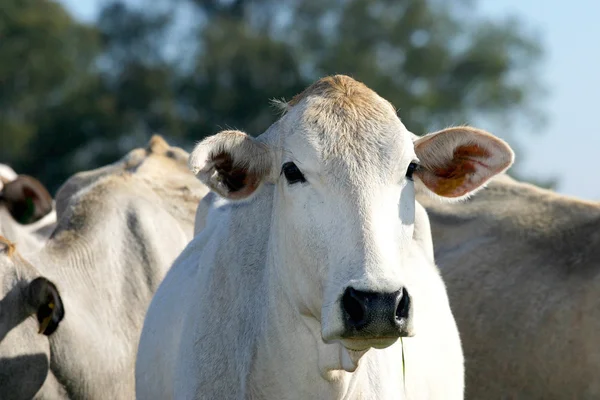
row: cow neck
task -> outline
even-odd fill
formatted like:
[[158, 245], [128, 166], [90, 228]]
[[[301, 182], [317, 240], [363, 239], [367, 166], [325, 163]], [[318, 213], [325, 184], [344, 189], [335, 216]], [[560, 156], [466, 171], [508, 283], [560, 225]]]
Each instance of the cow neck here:
[[[87, 285], [97, 286], [97, 280], [106, 276], [106, 272], [96, 266], [100, 262], [108, 260], [109, 247], [107, 243], [106, 233], [110, 232], [108, 228], [113, 220], [109, 216], [104, 216], [91, 224], [88, 220], [86, 224], [92, 227], [83, 227], [59, 225], [37, 257], [36, 264], [43, 273], [56, 279], [62, 290], [68, 290], [82, 285], [86, 286], [88, 294], [91, 288]], [[78, 215], [70, 215], [66, 218], [78, 219]], [[118, 230], [118, 226], [114, 226], [114, 231]]]
[[[130, 350], [135, 340], [130, 333], [141, 329], [145, 309], [169, 264], [166, 260], [175, 258], [185, 245], [181, 229], [164, 210], [146, 201], [137, 201], [134, 196], [105, 199], [105, 207], [74, 208], [71, 214], [64, 216], [43, 250], [37, 255], [34, 265], [39, 266], [41, 274], [55, 282], [60, 290], [66, 312], [59, 328], [50, 338], [52, 357], [52, 370], [74, 398], [98, 398], [100, 393], [108, 393], [102, 384], [91, 387], [80, 384], [87, 381], [105, 382], [111, 393], [128, 393], [133, 390], [133, 369], [124, 370], [117, 383], [114, 379], [114, 369], [134, 362], [135, 353]], [[146, 225], [151, 220], [157, 221], [164, 220], [160, 231], [151, 228], [156, 222]], [[93, 367], [88, 366], [90, 360], [98, 360]]]
[[[110, 218], [102, 218], [92, 224], [93, 228], [78, 229], [73, 226], [59, 225], [45, 246], [34, 258], [34, 265], [39, 268], [42, 275], [55, 282], [60, 291], [65, 310], [65, 317], [56, 332], [50, 337], [51, 357], [50, 368], [56, 378], [65, 388], [71, 398], [87, 397], [89, 393], [76, 377], [83, 370], [85, 375], [90, 368], [89, 359], [102, 359], [95, 355], [111, 349], [98, 347], [98, 338], [107, 344], [115, 341], [105, 335], [105, 327], [101, 321], [111, 320], [108, 311], [114, 308], [112, 296], [107, 297], [110, 272], [102, 271], [114, 256], [110, 256], [105, 238], [100, 237], [99, 228], [111, 223]], [[67, 219], [77, 220], [78, 215], [69, 215]], [[84, 380], [93, 378], [90, 376], [83, 376]], [[121, 348], [112, 350], [121, 353]]]

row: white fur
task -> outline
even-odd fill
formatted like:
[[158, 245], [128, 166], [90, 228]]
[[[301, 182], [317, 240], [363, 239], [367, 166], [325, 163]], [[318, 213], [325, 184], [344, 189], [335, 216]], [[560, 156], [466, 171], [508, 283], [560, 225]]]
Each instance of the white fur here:
[[[227, 197], [210, 155], [225, 152], [241, 165], [263, 171], [262, 183], [244, 192], [246, 201], [209, 199], [196, 211], [196, 236], [177, 259], [151, 302], [144, 324], [136, 364], [136, 395], [139, 400], [156, 399], [463, 399], [463, 363], [460, 342], [443, 283], [433, 262], [433, 251], [426, 213], [415, 202], [414, 183], [405, 178], [406, 168], [416, 157], [411, 137], [387, 102], [351, 79], [342, 77], [340, 91], [328, 95], [315, 91], [296, 101], [282, 118], [256, 140], [226, 131], [201, 142], [191, 155], [190, 166], [209, 187]], [[391, 292], [405, 287], [413, 302], [410, 337], [404, 339], [406, 371], [402, 370], [402, 349], [399, 340], [350, 341], [342, 338], [341, 295], [348, 285], [360, 290]], [[293, 160], [308, 182], [291, 185], [279, 174], [282, 164]], [[424, 151], [420, 162], [440, 162], [436, 151]], [[250, 149], [264, 149], [259, 157]], [[273, 166], [267, 173], [263, 165]]]
[[7, 245], [8, 241], [0, 235], [0, 377], [0, 393], [2, 398], [17, 399], [68, 399], [67, 395], [49, 367], [51, 358], [50, 346], [48, 337], [43, 334], [38, 333], [40, 327], [35, 315], [36, 310], [30, 304], [28, 300], [28, 286], [31, 281], [40, 276], [40, 272], [27, 262], [12, 245]]
[[0, 164], [0, 191], [2, 190], [4, 182], [8, 182], [12, 181], [16, 179], [18, 175], [16, 173], [11, 167], [5, 164]]
[[6, 208], [0, 205], [0, 235], [4, 236], [19, 246], [20, 253], [26, 256], [34, 253], [38, 251], [43, 247], [56, 225], [57, 219], [55, 209], [41, 219], [31, 224], [23, 225], [14, 220], [12, 216]]

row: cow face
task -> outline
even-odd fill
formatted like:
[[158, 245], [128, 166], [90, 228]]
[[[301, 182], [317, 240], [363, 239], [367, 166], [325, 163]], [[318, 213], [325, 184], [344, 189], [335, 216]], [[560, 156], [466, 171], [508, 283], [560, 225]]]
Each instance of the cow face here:
[[412, 334], [413, 304], [419, 283], [414, 270], [421, 267], [412, 261], [415, 214], [415, 190], [423, 190], [440, 199], [460, 199], [475, 191], [494, 175], [507, 169], [513, 161], [513, 153], [506, 143], [483, 131], [467, 127], [451, 128], [418, 138], [407, 131], [391, 105], [364, 85], [344, 76], [334, 76], [318, 81], [287, 104], [285, 115], [256, 140], [239, 131], [224, 131], [201, 142], [190, 156], [190, 167], [212, 190], [231, 200], [251, 199], [263, 184], [275, 184], [272, 215], [254, 216], [271, 220], [270, 257], [277, 265], [279, 282], [302, 315], [311, 315], [321, 322], [322, 340], [339, 341], [348, 349], [359, 351], [390, 346], [400, 337]]
[[50, 364], [49, 343], [47, 337], [55, 332], [64, 316], [63, 304], [56, 286], [48, 280], [38, 275], [32, 266], [19, 255], [12, 243], [0, 236], [0, 393], [11, 393], [11, 398], [22, 399], [31, 399], [42, 386], [47, 376]]

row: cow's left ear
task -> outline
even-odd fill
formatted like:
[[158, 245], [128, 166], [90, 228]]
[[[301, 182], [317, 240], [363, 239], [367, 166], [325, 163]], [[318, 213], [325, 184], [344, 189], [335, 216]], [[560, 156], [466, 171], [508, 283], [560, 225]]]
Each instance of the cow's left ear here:
[[61, 297], [57, 288], [52, 282], [42, 277], [38, 277], [31, 282], [26, 289], [26, 294], [27, 302], [35, 313], [39, 324], [39, 333], [49, 336], [57, 329], [65, 314]]
[[25, 175], [19, 175], [15, 180], [5, 183], [1, 193], [7, 208], [15, 220], [22, 224], [29, 224], [39, 220], [48, 214], [53, 210], [53, 204], [51, 195], [40, 181], [32, 177]]
[[273, 160], [272, 155], [267, 145], [255, 139], [240, 131], [228, 130], [207, 138], [196, 145], [189, 158], [189, 167], [194, 174], [213, 191], [226, 198], [234, 200], [246, 199], [257, 191], [260, 185], [269, 179], [272, 169]]
[[415, 140], [414, 144], [416, 154], [420, 161], [420, 166], [413, 175], [425, 186], [427, 192], [448, 199], [459, 199], [464, 198], [481, 188], [492, 177], [507, 170], [514, 163], [514, 153], [508, 144], [502, 140], [482, 130], [468, 127], [453, 127], [429, 134]]

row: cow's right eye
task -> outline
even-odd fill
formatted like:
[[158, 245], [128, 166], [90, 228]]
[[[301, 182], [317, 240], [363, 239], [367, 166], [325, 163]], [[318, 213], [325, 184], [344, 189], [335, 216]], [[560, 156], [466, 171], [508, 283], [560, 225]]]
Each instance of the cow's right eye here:
[[307, 181], [306, 180], [303, 174], [293, 162], [285, 162], [282, 167], [282, 174], [284, 174], [289, 184], [294, 184], [299, 182], [303, 183]]
[[408, 167], [407, 169], [406, 176], [408, 179], [412, 181], [413, 179], [413, 174], [419, 169], [420, 165], [416, 162], [411, 162]]

